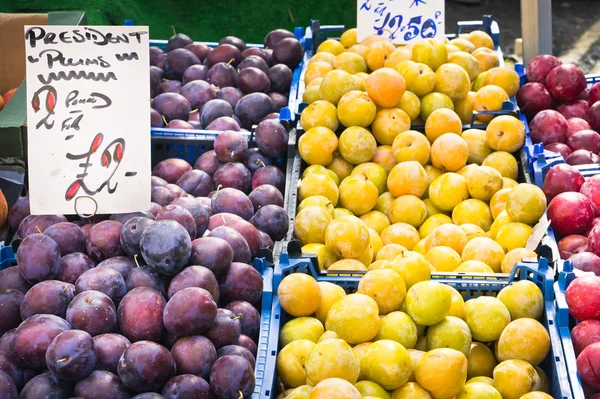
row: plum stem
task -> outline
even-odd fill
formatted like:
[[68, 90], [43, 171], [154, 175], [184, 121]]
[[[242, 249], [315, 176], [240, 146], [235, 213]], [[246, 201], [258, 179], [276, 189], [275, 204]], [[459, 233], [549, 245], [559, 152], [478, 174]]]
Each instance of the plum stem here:
[[231, 65], [232, 62], [235, 61], [235, 58], [232, 58], [232, 60], [231, 58], [227, 64], [228, 66]]
[[231, 157], [233, 158], [235, 154], [235, 152], [233, 149], [231, 152]]
[[198, 112], [198, 109], [193, 109], [195, 110], [190, 111], [190, 114]]
[[164, 123], [166, 125], [168, 125], [168, 123], [164, 115], [161, 115]]
[[217, 86], [213, 84], [211, 84], [211, 86], [213, 89], [214, 90], [218, 93], [220, 90], [221, 89]]
[[39, 226], [36, 226], [36, 230], [37, 230], [39, 234], [43, 234], [44, 233], [40, 230]]
[[243, 399], [244, 397], [243, 393], [241, 392], [243, 391], [238, 391], [239, 395], [238, 399]]
[[175, 27], [173, 26], [171, 26], [173, 33], [175, 36], [177, 34], [176, 31]]
[[237, 320], [241, 319], [242, 315], [241, 313], [239, 314], [235, 317], [230, 320]]
[[134, 254], [134, 260], [136, 264], [137, 267], [141, 267], [140, 266], [137, 259], [138, 255], [136, 254]]
[[62, 358], [57, 360], [57, 363], [61, 363], [67, 361], [68, 359], [68, 357], [64, 357]]
[[164, 78], [162, 80], [163, 82], [167, 82], [171, 80]]
[[261, 159], [257, 159], [256, 163], [262, 165], [260, 166], [264, 167], [266, 166], [262, 160]]
[[91, 298], [90, 296], [86, 301], [87, 304], [90, 304], [93, 300], [92, 296]]
[[219, 184], [216, 191], [215, 196], [216, 197], [219, 193], [219, 192], [222, 187], [222, 186], [223, 185]]

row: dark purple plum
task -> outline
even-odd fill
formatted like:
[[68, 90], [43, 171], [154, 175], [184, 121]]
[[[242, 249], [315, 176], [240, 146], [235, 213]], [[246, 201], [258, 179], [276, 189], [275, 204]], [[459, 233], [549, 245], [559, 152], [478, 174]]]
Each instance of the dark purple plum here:
[[151, 62], [151, 66], [155, 66], [163, 70], [164, 72], [165, 67], [165, 63], [167, 54], [163, 52], [163, 53], [156, 54], [156, 55], [152, 63]]
[[275, 205], [266, 205], [257, 211], [250, 221], [256, 228], [268, 234], [275, 242], [284, 238], [289, 228], [289, 217], [286, 212], [282, 207]]
[[195, 109], [191, 111], [188, 117], [188, 122], [200, 122], [200, 118], [198, 110]]
[[19, 325], [23, 319], [20, 314], [20, 308], [24, 300], [24, 294], [18, 290], [8, 289], [0, 294], [0, 335], [2, 335], [8, 331], [19, 326]]
[[289, 135], [286, 130], [278, 121], [272, 120], [264, 120], [257, 125], [255, 134], [258, 148], [268, 156], [273, 157], [280, 157], [285, 155], [286, 153]]
[[165, 61], [165, 70], [167, 79], [181, 80], [186, 69], [193, 65], [200, 64], [201, 62], [195, 54], [188, 50], [183, 48], [178, 48], [168, 52]]
[[268, 33], [264, 40], [264, 46], [270, 49], [274, 49], [281, 40], [287, 38], [295, 38], [295, 35], [291, 32], [287, 30], [283, 29], [277, 29]]
[[185, 197], [187, 196], [187, 193], [182, 188], [177, 185], [173, 183], [169, 183], [164, 186], [164, 187], [170, 190], [176, 198]]
[[[199, 110], [209, 101], [216, 98], [216, 92], [214, 88], [208, 82], [201, 80], [196, 80], [188, 83], [184, 85], [182, 89], [180, 94], [186, 98], [189, 102], [191, 109], [197, 109]], [[207, 76], [210, 77], [210, 70]], [[182, 119], [188, 119], [186, 118], [179, 118]], [[188, 111], [187, 116], [190, 112]]]
[[142, 341], [134, 343], [126, 349], [118, 363], [118, 374], [122, 382], [131, 390], [135, 392], [161, 392], [163, 387], [176, 373], [176, 366], [173, 358], [167, 349], [156, 343], [148, 341]]
[[56, 243], [48, 236], [41, 234], [32, 234], [23, 239], [17, 251], [16, 258], [20, 273], [25, 280], [32, 284], [45, 280], [54, 278], [58, 273], [60, 261], [60, 249]]
[[223, 212], [235, 214], [246, 220], [250, 219], [254, 213], [254, 208], [249, 198], [240, 190], [233, 188], [224, 188], [219, 190], [213, 199], [212, 204], [212, 210], [214, 215]]
[[155, 273], [149, 269], [143, 266], [139, 266], [141, 267], [137, 267], [130, 272], [126, 280], [127, 288], [130, 291], [136, 288], [143, 287], [147, 287], [152, 288], [158, 291], [166, 298], [166, 289], [164, 281]]
[[191, 241], [190, 236], [185, 228], [175, 221], [171, 220], [159, 220], [147, 227], [142, 235], [140, 242], [140, 249], [143, 257], [148, 267], [157, 273], [168, 275], [175, 275], [186, 265], [190, 257], [191, 249]]
[[130, 346], [131, 342], [125, 337], [119, 334], [113, 333], [104, 334], [98, 335], [93, 338], [97, 356], [97, 360], [95, 368], [97, 370], [105, 370], [113, 373], [117, 373], [118, 362], [126, 348]]
[[33, 220], [38, 216], [36, 215], [27, 215], [21, 222], [18, 227], [17, 232], [17, 236], [20, 238], [25, 238], [25, 233], [28, 227], [32, 220]]
[[278, 64], [284, 64], [293, 69], [297, 67], [301, 62], [304, 56], [304, 49], [302, 45], [298, 39], [294, 38], [286, 38], [279, 41], [273, 50], [273, 61]]
[[236, 84], [239, 89], [246, 94], [258, 92], [267, 93], [270, 89], [270, 82], [267, 74], [263, 71], [257, 68], [250, 66], [240, 71], [239, 70], [236, 80]]
[[65, 318], [67, 307], [73, 299], [76, 287], [72, 284], [55, 280], [47, 280], [36, 284], [25, 295], [22, 303], [20, 307], [21, 318], [24, 320], [33, 315], [38, 314], [50, 314]]
[[66, 320], [71, 324], [73, 328], [85, 331], [92, 336], [108, 333], [115, 332], [117, 328], [116, 308], [111, 299], [105, 294], [101, 292], [93, 290], [89, 290], [81, 293], [73, 298], [66, 311]]
[[250, 129], [254, 125], [258, 124], [264, 117], [275, 110], [274, 104], [268, 95], [264, 93], [251, 93], [241, 98], [235, 108], [235, 115], [242, 121], [243, 127]]
[[253, 355], [256, 359], [257, 351], [257, 346], [255, 341], [248, 336], [244, 334], [241, 334], [239, 339], [237, 345], [241, 346], [249, 350]]
[[46, 353], [46, 362], [49, 370], [59, 378], [71, 381], [79, 380], [88, 376], [94, 369], [96, 362], [96, 357], [93, 339], [91, 335], [84, 331], [78, 330], [68, 330], [57, 335], [50, 344]]
[[177, 158], [169, 158], [158, 163], [153, 169], [153, 175], [157, 176], [163, 179], [168, 183], [176, 183], [179, 178], [190, 170], [192, 169], [191, 165], [184, 160]]
[[95, 370], [87, 377], [77, 382], [74, 391], [75, 395], [85, 398], [106, 399], [130, 399], [131, 396], [127, 388], [122, 383], [117, 375], [109, 371]]
[[235, 68], [241, 60], [241, 51], [236, 47], [230, 44], [221, 44], [214, 49], [208, 54], [207, 59], [208, 66], [211, 67], [216, 64], [221, 62], [230, 64]]
[[226, 305], [235, 301], [245, 301], [251, 303], [256, 303], [261, 299], [263, 287], [263, 281], [261, 275], [253, 267], [248, 264], [234, 261], [220, 285], [221, 303]]
[[23, 197], [20, 197], [10, 209], [8, 215], [8, 220], [9, 226], [11, 231], [16, 232], [19, 227], [24, 218], [30, 215], [30, 210], [29, 199], [28, 195]]
[[160, 92], [163, 93], [175, 93], [179, 94], [181, 90], [182, 86], [182, 82], [178, 80], [166, 80], [166, 79], [161, 82], [160, 87]]
[[214, 149], [217, 159], [221, 162], [239, 162], [243, 161], [246, 152], [248, 148], [248, 137], [236, 131], [226, 131], [219, 134], [215, 140], [214, 145]]
[[[192, 108], [192, 106], [188, 100], [184, 95], [176, 93], [163, 93], [156, 96], [151, 103], [151, 108], [156, 110], [158, 112], [165, 118], [167, 122], [175, 119], [186, 120]], [[181, 89], [183, 94], [185, 86]]]
[[246, 359], [250, 364], [254, 366], [255, 362], [256, 362], [255, 357], [247, 348], [238, 345], [232, 344], [233, 345], [222, 346], [217, 352], [217, 357], [220, 358], [224, 356], [240, 356]]
[[213, 397], [211, 393], [209, 384], [202, 378], [198, 376], [190, 374], [184, 374], [175, 377], [168, 381], [164, 387], [162, 393], [165, 398], [170, 399], [212, 399]]
[[268, 70], [267, 75], [270, 81], [271, 85], [271, 90], [274, 92], [281, 93], [283, 94], [288, 92], [292, 81], [293, 73], [291, 69], [287, 65], [283, 64], [278, 64], [273, 66]]
[[169, 52], [175, 49], [183, 48], [193, 43], [193, 42], [190, 37], [184, 34], [180, 33], [175, 34], [169, 38], [168, 43], [167, 41], [166, 51]]
[[0, 337], [0, 351], [3, 352], [8, 353], [12, 355], [11, 346], [12, 339], [16, 330], [16, 328], [15, 328], [8, 331], [2, 335]]
[[236, 69], [231, 65], [225, 62], [220, 62], [213, 65], [209, 70], [206, 77], [207, 82], [219, 88], [231, 87], [235, 87], [236, 83], [237, 73]]
[[224, 226], [230, 227], [234, 229], [240, 233], [244, 238], [248, 244], [252, 257], [256, 256], [258, 252], [261, 248], [261, 241], [259, 233], [255, 226], [245, 220], [241, 219], [239, 220], [233, 220], [227, 221], [222, 224]]
[[[214, 182], [217, 187], [219, 186], [226, 188], [233, 188], [246, 193], [250, 192], [252, 176], [249, 170], [240, 162], [228, 162], [223, 165], [214, 173], [213, 178]], [[241, 154], [245, 154], [245, 150], [240, 152]]]
[[81, 226], [80, 227], [86, 236], [86, 241], [89, 240], [91, 228], [93, 227], [95, 223], [91, 222], [89, 223], [87, 223]]
[[255, 173], [259, 169], [264, 166], [271, 165], [271, 160], [258, 148], [251, 148], [246, 151], [244, 162], [244, 165], [249, 169], [251, 173]]
[[206, 130], [226, 131], [228, 130], [235, 131], [239, 131], [240, 127], [236, 121], [231, 117], [223, 116], [225, 117], [220, 117], [214, 120], [207, 126]]
[[149, 53], [150, 65], [154, 67], [157, 63], [157, 59], [162, 55], [166, 55], [161, 48], [151, 46], [149, 49]]
[[266, 233], [259, 230], [258, 229], [261, 239], [261, 248], [272, 248], [274, 244], [274, 243], [271, 237]]
[[204, 234], [208, 227], [209, 222], [212, 212], [211, 205], [206, 205], [201, 202], [198, 198], [187, 197], [185, 198], [180, 198], [172, 202], [172, 205], [176, 205], [181, 206], [186, 209], [191, 213], [194, 218], [196, 225], [196, 237], [200, 237]]
[[122, 275], [124, 279], [127, 278], [128, 274], [137, 266], [134, 260], [126, 256], [118, 256], [106, 260], [98, 264], [97, 267], [98, 269], [107, 268], [112, 269], [118, 272]]
[[70, 323], [57, 316], [44, 314], [32, 316], [19, 325], [14, 334], [11, 346], [11, 351], [21, 366], [34, 369], [42, 368], [46, 367], [46, 361], [45, 354], [51, 342], [58, 334], [71, 329]]
[[214, 322], [211, 326], [203, 335], [210, 339], [216, 349], [222, 348], [224, 346], [231, 345], [237, 342], [241, 333], [241, 327], [239, 318], [230, 311], [226, 309], [218, 309], [216, 315]]
[[179, 336], [187, 336], [200, 334], [208, 330], [214, 324], [217, 313], [217, 306], [210, 292], [202, 288], [194, 287], [188, 287], [174, 294], [168, 301], [163, 314], [163, 321], [166, 328], [170, 333]]
[[151, 65], [150, 70], [150, 89], [151, 99], [162, 92], [161, 85], [162, 80], [164, 75], [164, 71], [160, 68]]
[[120, 244], [126, 254], [132, 257], [137, 255], [141, 258], [140, 245], [140, 241], [142, 234], [146, 228], [148, 226], [154, 222], [154, 221], [146, 217], [133, 217], [126, 222], [123, 226], [120, 237]]
[[45, 372], [34, 377], [26, 383], [20, 394], [19, 399], [38, 399], [42, 398], [63, 399], [69, 399], [72, 395], [72, 390], [70, 384], [60, 379], [55, 375], [50, 372]]
[[244, 41], [236, 37], [232, 36], [228, 36], [223, 38], [219, 41], [219, 45], [225, 44], [229, 44], [234, 46], [239, 49], [240, 52], [246, 50], [246, 45]]
[[32, 218], [26, 229], [22, 238], [26, 237], [33, 234], [41, 234], [49, 227], [55, 224], [63, 222], [67, 222], [67, 220], [64, 216], [60, 215], [39, 215]]
[[22, 368], [17, 364], [17, 360], [10, 354], [8, 352], [0, 351], [0, 370], [7, 374], [12, 380], [19, 391], [23, 387], [24, 383], [24, 379], [23, 372]]
[[174, 119], [169, 122], [166, 126], [166, 128], [173, 129], [182, 129], [193, 130], [194, 126], [191, 124], [189, 122], [177, 119]]
[[225, 226], [220, 226], [209, 232], [209, 237], [221, 238], [228, 242], [233, 251], [233, 262], [251, 262], [251, 252], [248, 244], [242, 235], [233, 228]]
[[190, 51], [196, 55], [201, 61], [204, 61], [209, 53], [212, 51], [212, 48], [204, 44], [200, 43], [191, 43], [184, 47], [186, 49]]
[[176, 293], [186, 288], [195, 287], [204, 289], [210, 293], [216, 304], [219, 300], [219, 286], [216, 278], [213, 272], [209, 269], [203, 266], [189, 266], [184, 269], [171, 280], [168, 290], [168, 299], [172, 298]]
[[269, 48], [264, 48], [263, 51], [264, 56], [265, 60], [269, 66], [273, 66], [274, 62], [273, 61], [273, 50]]
[[244, 93], [236, 87], [229, 86], [227, 87], [222, 87], [219, 91], [218, 98], [226, 101], [230, 103], [234, 109], [237, 103], [244, 95]]
[[202, 170], [212, 177], [214, 173], [223, 163], [219, 161], [214, 150], [210, 150], [201, 155], [197, 160], [194, 165], [194, 169]]
[[260, 56], [254, 55], [250, 55], [242, 60], [238, 66], [238, 71], [241, 71], [247, 68], [252, 67], [256, 68], [262, 71], [266, 74], [268, 72], [269, 68], [265, 60]]
[[234, 314], [240, 317], [241, 333], [246, 335], [252, 339], [257, 341], [260, 327], [260, 314], [254, 306], [248, 302], [244, 301], [232, 301], [225, 308], [229, 310]]
[[244, 358], [240, 356], [223, 356], [215, 361], [212, 367], [210, 375], [210, 385], [214, 395], [219, 398], [224, 399], [236, 399], [250, 397], [254, 390], [255, 384], [253, 366]]
[[151, 202], [151, 206], [150, 213], [151, 213], [155, 216], [162, 207], [160, 204], [153, 202]]
[[[272, 100], [275, 107], [275, 109], [280, 109], [288, 106], [288, 97], [284, 95], [277, 92], [272, 92], [268, 93], [268, 95], [271, 99]], [[279, 113], [273, 113], [266, 116], [265, 119], [278, 119], [279, 117]], [[276, 114], [276, 116], [274, 115], [272, 114]]]
[[153, 220], [155, 216], [151, 212], [147, 211], [148, 212], [135, 212], [125, 213], [115, 214], [111, 215], [109, 220], [114, 220], [119, 222], [122, 224], [124, 224], [131, 219], [135, 217], [143, 217], [148, 218]]
[[197, 199], [204, 207], [208, 209], [211, 215], [212, 215], [212, 199], [207, 196], [205, 197], [196, 197], [196, 201]]
[[242, 60], [250, 56], [258, 56], [262, 58], [266, 61], [266, 58], [263, 53], [263, 49], [254, 47], [252, 48], [248, 48], [243, 51], [242, 52]]
[[275, 166], [267, 166], [260, 169], [255, 172], [252, 178], [252, 189], [254, 190], [262, 185], [267, 184], [275, 187], [283, 194], [285, 190], [286, 177], [284, 173], [280, 169]]
[[167, 330], [166, 329], [160, 342], [160, 344], [164, 346], [168, 349], [170, 350], [178, 339], [180, 338], [172, 334]]
[[200, 265], [209, 269], [216, 277], [218, 279], [225, 276], [233, 260], [233, 250], [229, 243], [225, 240], [215, 237], [204, 237], [196, 239], [192, 243], [192, 247], [190, 259], [190, 265]]
[[123, 225], [117, 221], [107, 220], [96, 224], [91, 228], [89, 238], [86, 243], [87, 253], [96, 263], [112, 257], [123, 255], [124, 253], [120, 245], [120, 234]]
[[152, 202], [156, 203], [162, 206], [165, 206], [174, 201], [176, 198], [172, 191], [167, 188], [168, 187], [162, 186], [151, 187], [151, 198]]
[[199, 130], [203, 130], [204, 128], [200, 122], [194, 121], [189, 121], [189, 124], [193, 126], [194, 129]]
[[202, 336], [181, 337], [172, 347], [171, 353], [176, 362], [178, 374], [193, 374], [206, 379], [209, 375], [211, 368], [217, 357], [215, 348], [211, 341], [207, 338]]
[[19, 395], [18, 394], [18, 390], [15, 383], [11, 377], [7, 373], [0, 369], [0, 396], [4, 399], [18, 399]]
[[269, 120], [274, 120], [279, 121], [280, 115], [280, 113], [278, 112], [274, 112], [265, 116], [262, 121]]
[[162, 178], [157, 176], [151, 176], [151, 187], [154, 187], [163, 186], [167, 184], [168, 184], [168, 182]]
[[256, 211], [266, 205], [276, 205], [280, 207], [284, 207], [284, 201], [282, 193], [275, 187], [269, 184], [262, 184], [254, 189], [248, 196], [252, 203]]
[[133, 397], [132, 399], [164, 399], [164, 396], [160, 394], [151, 392], [144, 392]]
[[151, 127], [156, 128], [162, 128], [165, 126], [164, 121], [161, 114], [157, 111], [153, 109], [151, 109], [151, 114], [150, 112], [151, 118]]
[[178, 205], [173, 205], [171, 204], [166, 206], [158, 212], [155, 221], [167, 220], [171, 220], [175, 221], [185, 228], [189, 235], [191, 239], [196, 239], [196, 225], [195, 220], [191, 213], [185, 208]]
[[238, 215], [231, 213], [226, 212], [222, 212], [211, 216], [209, 223], [208, 230], [212, 230], [220, 226], [226, 225], [230, 222], [236, 220], [245, 220]]
[[76, 252], [85, 252], [86, 248], [86, 237], [80, 227], [73, 223], [67, 222], [61, 222], [48, 227], [43, 233], [53, 239], [58, 245], [62, 256]]
[[32, 285], [24, 279], [19, 270], [19, 266], [12, 266], [0, 271], [0, 294], [9, 289], [17, 290], [24, 294], [30, 289]]
[[233, 108], [227, 101], [219, 99], [214, 99], [209, 101], [202, 107], [200, 119], [203, 126], [207, 126], [211, 123], [216, 119], [222, 117], [233, 117]]
[[118, 323], [121, 334], [133, 342], [145, 340], [159, 342], [164, 329], [163, 320], [163, 313], [166, 305], [166, 301], [160, 292], [154, 289], [147, 287], [140, 287], [132, 290], [125, 296], [119, 305], [117, 311]]
[[78, 278], [75, 284], [76, 291], [78, 294], [85, 291], [92, 290], [100, 291], [110, 297], [111, 300], [117, 305], [127, 292], [127, 287], [123, 276], [117, 271], [111, 268], [105, 267], [100, 268], [96, 267], [85, 272]]
[[206, 66], [198, 64], [199, 65], [192, 65], [184, 72], [183, 76], [182, 81], [184, 85], [191, 81], [198, 80], [206, 80], [208, 71], [208, 69]]
[[74, 284], [81, 275], [87, 271], [95, 267], [94, 262], [85, 253], [76, 252], [63, 256], [60, 260], [58, 274], [55, 276], [56, 280], [72, 284]]

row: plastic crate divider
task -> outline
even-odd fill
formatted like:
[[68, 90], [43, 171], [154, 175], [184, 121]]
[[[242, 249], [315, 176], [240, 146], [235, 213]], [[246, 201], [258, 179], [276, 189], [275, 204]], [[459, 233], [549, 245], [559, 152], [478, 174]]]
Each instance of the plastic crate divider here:
[[268, 266], [265, 258], [255, 258], [252, 265], [260, 272], [263, 278], [263, 291], [262, 295], [259, 338], [257, 348], [257, 353], [254, 373], [255, 375], [255, 388], [253, 396], [260, 395], [266, 390], [269, 390], [273, 384], [274, 372], [269, 368], [268, 357], [268, 349], [271, 330], [271, 308], [273, 300], [273, 269]]
[[16, 265], [16, 255], [11, 245], [5, 247], [3, 241], [0, 245], [0, 271], [12, 266]]

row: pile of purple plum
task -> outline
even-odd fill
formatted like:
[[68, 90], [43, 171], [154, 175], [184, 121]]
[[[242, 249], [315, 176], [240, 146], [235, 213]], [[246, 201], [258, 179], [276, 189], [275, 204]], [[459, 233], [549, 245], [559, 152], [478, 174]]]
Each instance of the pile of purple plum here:
[[264, 39], [264, 48], [248, 48], [241, 39], [234, 37], [224, 37], [215, 48], [199, 43], [194, 43], [186, 34], [176, 34], [169, 39], [165, 51], [155, 47], [150, 47], [150, 79], [152, 103], [151, 126], [184, 129], [222, 130], [215, 125], [215, 119], [227, 117], [236, 123], [230, 130], [249, 130], [261, 120], [278, 118], [280, 109], [286, 107], [294, 68], [300, 64], [304, 55], [303, 46], [291, 32], [281, 29], [270, 32]]
[[[28, 197], [20, 198], [10, 211], [9, 224], [22, 240], [17, 251], [17, 265], [0, 271], [0, 398], [144, 398], [249, 398], [254, 390], [254, 371], [260, 325], [260, 310], [263, 287], [262, 276], [249, 264], [259, 251], [284, 237], [288, 229], [288, 217], [282, 207], [285, 176], [260, 149], [247, 149], [247, 139], [239, 132], [228, 131], [221, 134], [215, 142], [214, 149], [201, 156], [193, 166], [179, 159], [166, 159], [155, 166], [152, 179], [152, 211], [126, 214], [100, 215], [84, 220], [56, 215], [30, 215]], [[267, 120], [259, 128], [268, 132], [279, 130], [277, 121]], [[261, 146], [266, 150], [272, 149], [273, 138], [271, 133]]]

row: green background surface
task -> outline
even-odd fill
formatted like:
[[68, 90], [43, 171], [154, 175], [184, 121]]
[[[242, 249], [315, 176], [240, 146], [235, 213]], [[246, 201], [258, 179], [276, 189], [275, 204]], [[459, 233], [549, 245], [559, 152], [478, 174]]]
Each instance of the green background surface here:
[[344, 24], [348, 26], [354, 26], [356, 22], [356, 0], [304, 0], [274, 1], [208, 0], [174, 0], [168, 1], [142, 0], [0, 0], [0, 12], [42, 13], [52, 11], [82, 10], [86, 12], [89, 25], [121, 25], [125, 19], [133, 19], [136, 25], [150, 25], [150, 38], [155, 39], [168, 39], [172, 34], [172, 24], [178, 32], [187, 34], [196, 41], [218, 41], [223, 37], [231, 35], [239, 37], [249, 43], [262, 43], [265, 35], [273, 29], [284, 28], [293, 31], [294, 26], [308, 26], [310, 19], [319, 19], [325, 24]]

